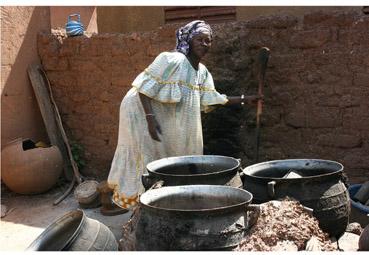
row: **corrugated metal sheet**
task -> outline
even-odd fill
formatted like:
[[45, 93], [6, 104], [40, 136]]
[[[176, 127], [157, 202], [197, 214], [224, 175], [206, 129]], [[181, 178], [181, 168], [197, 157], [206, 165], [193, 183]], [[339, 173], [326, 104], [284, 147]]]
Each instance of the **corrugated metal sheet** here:
[[201, 19], [207, 22], [211, 23], [215, 23], [231, 21], [236, 21], [236, 7], [232, 6], [195, 6], [191, 7], [187, 6], [172, 6], [164, 8], [165, 14], [165, 23], [174, 23], [187, 22], [191, 21], [195, 19]]

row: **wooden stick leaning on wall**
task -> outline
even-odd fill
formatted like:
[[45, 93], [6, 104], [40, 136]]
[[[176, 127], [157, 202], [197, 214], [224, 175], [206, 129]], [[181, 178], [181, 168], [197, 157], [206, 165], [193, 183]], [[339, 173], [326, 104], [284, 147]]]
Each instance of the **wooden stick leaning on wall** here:
[[[265, 74], [270, 53], [270, 51], [267, 47], [263, 47], [259, 50], [258, 59], [258, 63], [259, 67], [258, 74], [258, 95], [262, 96], [264, 92]], [[261, 119], [262, 109], [262, 100], [259, 99], [257, 104], [256, 121], [256, 141], [254, 163], [258, 163], [259, 159], [260, 136]]]
[[39, 107], [44, 123], [49, 139], [51, 144], [57, 146], [61, 153], [63, 158], [63, 167], [65, 178], [68, 180], [72, 180], [73, 174], [70, 170], [69, 163], [69, 159], [66, 148], [63, 141], [59, 128], [56, 122], [55, 113], [52, 104], [50, 100], [49, 92], [40, 74], [38, 65], [31, 65], [28, 69], [28, 73]]
[[[50, 137], [51, 143], [52, 143], [57, 141], [60, 147], [66, 150], [67, 154], [66, 163], [70, 162], [73, 169], [73, 177], [71, 182], [68, 188], [61, 197], [55, 200], [53, 204], [55, 205], [61, 202], [72, 190], [76, 181], [79, 185], [82, 181], [82, 178], [79, 172], [78, 167], [75, 161], [74, 161], [70, 146], [65, 132], [59, 112], [58, 108], [53, 97], [51, 88], [50, 83], [44, 71], [39, 65], [34, 65], [29, 67], [28, 71], [32, 84], [34, 88], [37, 99], [42, 112], [47, 112], [47, 118], [43, 115], [45, 126], [52, 126], [52, 129], [49, 128], [48, 131], [49, 136], [53, 137], [53, 142]], [[56, 121], [57, 128], [54, 126]], [[51, 103], [47, 100], [51, 99]], [[61, 136], [62, 142], [60, 139], [59, 135]], [[56, 137], [59, 137], [56, 141]]]
[[54, 108], [56, 115], [56, 120], [60, 129], [63, 140], [66, 146], [69, 158], [70, 159], [76, 181], [80, 184], [82, 182], [82, 178], [79, 172], [78, 166], [77, 165], [73, 157], [70, 145], [63, 126], [59, 111], [53, 96], [49, 80], [48, 79], [45, 72], [42, 68], [39, 68], [39, 70], [45, 80], [50, 94], [50, 98], [54, 107]]

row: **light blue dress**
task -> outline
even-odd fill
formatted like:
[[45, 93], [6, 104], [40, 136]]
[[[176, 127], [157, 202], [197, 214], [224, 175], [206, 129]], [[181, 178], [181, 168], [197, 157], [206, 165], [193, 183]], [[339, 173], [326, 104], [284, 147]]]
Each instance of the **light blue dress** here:
[[[212, 109], [212, 105], [225, 104], [228, 100], [226, 96], [218, 93], [215, 89], [213, 79], [210, 73], [204, 65], [200, 63], [198, 71], [194, 69], [184, 54], [177, 52], [162, 52], [133, 82], [131, 88], [121, 102], [120, 110], [119, 131], [118, 143], [112, 163], [108, 179], [109, 186], [114, 189], [113, 200], [119, 207], [130, 208], [137, 204], [139, 195], [144, 191], [141, 180], [142, 173], [146, 173], [146, 165], [150, 162], [164, 157], [190, 155], [203, 155], [203, 141], [201, 119], [201, 111], [207, 112]], [[162, 131], [161, 142], [154, 141], [149, 134], [144, 110], [139, 98], [139, 93], [144, 94], [152, 99], [151, 103], [153, 111]]]

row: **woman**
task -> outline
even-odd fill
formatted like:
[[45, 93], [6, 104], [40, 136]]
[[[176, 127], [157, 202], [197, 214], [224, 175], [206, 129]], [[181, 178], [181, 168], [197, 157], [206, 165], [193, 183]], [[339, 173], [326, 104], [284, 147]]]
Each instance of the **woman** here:
[[224, 105], [250, 103], [255, 102], [259, 97], [255, 96], [243, 97], [245, 96], [229, 97], [219, 94], [215, 89], [212, 76], [206, 68], [200, 61], [208, 51], [212, 42], [212, 29], [204, 21], [196, 20], [179, 29], [176, 34], [177, 38], [176, 48], [174, 52], [164, 52], [158, 55], [151, 65], [135, 79], [130, 90], [122, 101], [120, 108], [119, 137], [118, 142], [108, 179], [109, 186], [114, 189], [113, 200], [119, 206], [127, 209], [136, 205], [138, 201], [138, 197], [144, 190], [141, 181], [141, 177], [145, 170], [146, 165], [150, 162], [165, 157], [189, 155], [203, 155], [203, 143], [201, 119], [200, 111], [209, 112], [214, 105]]

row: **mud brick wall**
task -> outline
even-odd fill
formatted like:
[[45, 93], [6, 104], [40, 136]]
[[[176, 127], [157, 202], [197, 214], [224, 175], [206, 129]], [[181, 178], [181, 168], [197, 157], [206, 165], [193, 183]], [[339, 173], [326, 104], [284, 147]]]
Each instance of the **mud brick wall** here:
[[[334, 160], [343, 163], [351, 183], [367, 181], [369, 173], [369, 16], [353, 12], [314, 12], [299, 18], [292, 16], [267, 16], [245, 22], [237, 22], [214, 25], [214, 43], [210, 53], [203, 62], [212, 73], [218, 90], [228, 95], [252, 94], [257, 92], [257, 77], [256, 56], [260, 47], [267, 46], [271, 51], [266, 77], [265, 100], [261, 130], [260, 161], [291, 158], [314, 158]], [[47, 73], [69, 137], [84, 147], [87, 164], [85, 173], [103, 178], [107, 176], [117, 142], [119, 106], [122, 98], [129, 89], [134, 78], [162, 51], [171, 51], [175, 44], [174, 32], [177, 26], [170, 25], [146, 33], [106, 34], [68, 38], [53, 34], [39, 35], [38, 46], [43, 65]], [[252, 164], [255, 152], [255, 107], [244, 107], [237, 106], [230, 108], [222, 107], [202, 117], [205, 142], [205, 153], [227, 155], [241, 158], [243, 166]]]

